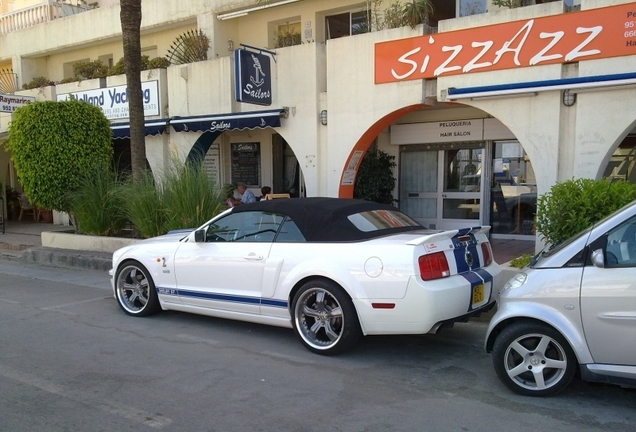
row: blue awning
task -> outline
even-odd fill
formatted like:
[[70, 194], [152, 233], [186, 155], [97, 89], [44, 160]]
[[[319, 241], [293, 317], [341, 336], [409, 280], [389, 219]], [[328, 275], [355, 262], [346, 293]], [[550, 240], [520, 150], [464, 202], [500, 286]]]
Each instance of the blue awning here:
[[245, 112], [225, 114], [182, 117], [175, 117], [170, 120], [170, 125], [178, 132], [222, 132], [230, 130], [236, 130], [251, 129], [273, 127], [281, 127], [280, 116], [286, 111], [283, 109], [276, 109], [274, 110]]
[[[157, 119], [153, 120], [145, 120], [145, 135], [157, 135], [162, 134], [165, 130], [170, 120], [168, 119]], [[110, 127], [112, 131], [113, 135], [113, 139], [130, 139], [130, 122], [125, 123], [112, 123]]]

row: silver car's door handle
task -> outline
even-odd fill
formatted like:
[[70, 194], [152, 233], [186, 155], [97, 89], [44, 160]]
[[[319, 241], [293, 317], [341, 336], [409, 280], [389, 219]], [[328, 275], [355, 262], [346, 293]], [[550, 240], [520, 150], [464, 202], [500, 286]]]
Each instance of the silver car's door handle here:
[[258, 255], [251, 253], [253, 254], [248, 254], [248, 255], [243, 257], [244, 259], [249, 260], [262, 260], [263, 258], [263, 256], [262, 255]]

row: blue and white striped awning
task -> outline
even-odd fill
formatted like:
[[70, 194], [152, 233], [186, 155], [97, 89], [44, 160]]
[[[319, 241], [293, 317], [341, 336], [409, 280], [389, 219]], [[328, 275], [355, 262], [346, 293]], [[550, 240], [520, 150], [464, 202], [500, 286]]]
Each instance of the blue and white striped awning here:
[[286, 111], [283, 109], [275, 109], [273, 110], [245, 112], [225, 114], [192, 116], [186, 117], [175, 117], [170, 119], [170, 124], [176, 132], [222, 132], [230, 130], [236, 130], [251, 129], [273, 127], [281, 127], [280, 117]]
[[[157, 119], [153, 120], [145, 120], [145, 135], [158, 135], [163, 133], [167, 127], [169, 123], [170, 119]], [[112, 123], [110, 127], [113, 133], [113, 139], [130, 139], [130, 122], [124, 123]]]

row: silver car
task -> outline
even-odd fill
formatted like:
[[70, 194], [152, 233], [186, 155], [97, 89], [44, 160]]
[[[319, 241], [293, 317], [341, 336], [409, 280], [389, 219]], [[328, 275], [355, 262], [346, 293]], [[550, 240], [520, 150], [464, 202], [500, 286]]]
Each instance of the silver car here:
[[578, 371], [583, 380], [609, 383], [632, 387], [636, 386], [636, 200], [630, 204], [586, 230], [564, 242], [535, 256], [530, 265], [507, 282], [501, 292], [498, 308], [489, 325], [485, 343], [486, 352], [492, 352], [494, 368], [501, 381], [514, 392], [524, 395], [539, 396], [554, 394], [564, 389]]

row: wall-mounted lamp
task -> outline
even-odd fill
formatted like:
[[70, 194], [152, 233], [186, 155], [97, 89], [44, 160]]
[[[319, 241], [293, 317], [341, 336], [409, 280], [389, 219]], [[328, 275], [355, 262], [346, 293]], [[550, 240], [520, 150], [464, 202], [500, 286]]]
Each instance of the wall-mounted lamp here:
[[230, 38], [229, 37], [227, 44], [227, 48], [230, 53], [234, 51], [234, 43], [232, 39]]
[[326, 110], [322, 110], [319, 115], [320, 123], [323, 125], [327, 125], [327, 112]]
[[564, 106], [570, 107], [574, 105], [576, 103], [577, 95], [576, 93], [571, 93], [569, 89], [564, 89], [562, 95], [562, 101]]

